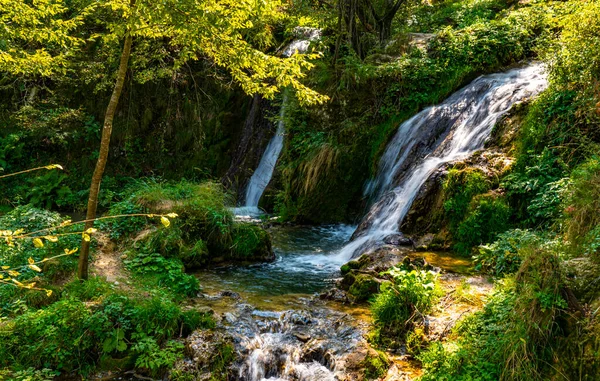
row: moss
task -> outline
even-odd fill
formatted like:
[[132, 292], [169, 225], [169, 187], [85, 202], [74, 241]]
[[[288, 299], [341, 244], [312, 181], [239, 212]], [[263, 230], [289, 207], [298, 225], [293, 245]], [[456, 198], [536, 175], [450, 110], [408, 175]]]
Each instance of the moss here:
[[348, 273], [352, 270], [361, 268], [361, 264], [360, 262], [356, 260], [353, 260], [341, 266], [340, 270], [343, 276], [344, 275]]
[[350, 295], [354, 297], [356, 301], [364, 301], [368, 300], [371, 296], [379, 291], [379, 283], [372, 276], [365, 274], [359, 274], [355, 276], [355, 279], [348, 291]]
[[236, 223], [233, 229], [232, 236], [232, 258], [255, 261], [268, 260], [273, 258], [271, 239], [268, 233], [259, 226], [247, 223]]
[[364, 367], [364, 374], [365, 378], [369, 380], [373, 380], [378, 379], [385, 375], [390, 365], [390, 362], [384, 352], [379, 351], [371, 350], [361, 365]]

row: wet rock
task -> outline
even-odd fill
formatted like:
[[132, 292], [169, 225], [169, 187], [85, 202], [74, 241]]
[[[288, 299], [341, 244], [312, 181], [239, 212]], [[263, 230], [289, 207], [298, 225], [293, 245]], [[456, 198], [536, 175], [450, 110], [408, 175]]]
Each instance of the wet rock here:
[[305, 343], [309, 341], [311, 338], [311, 337], [308, 333], [304, 332], [295, 332], [294, 335], [298, 340]]
[[412, 240], [401, 233], [397, 233], [397, 234], [390, 235], [384, 238], [384, 243], [395, 246], [412, 246], [413, 244]]
[[328, 300], [335, 301], [342, 303], [346, 303], [350, 302], [350, 301], [347, 295], [343, 290], [336, 288], [332, 288], [324, 292], [319, 295], [320, 299], [324, 300]]
[[435, 238], [435, 235], [431, 233], [428, 233], [418, 238], [414, 245], [416, 251], [417, 250], [424, 251], [429, 249], [429, 248], [432, 244]]
[[232, 353], [232, 340], [228, 335], [220, 331], [204, 330], [199, 330], [194, 332], [185, 339], [185, 353], [186, 359], [178, 361], [170, 372], [171, 378], [175, 377], [188, 379], [201, 380], [208, 380], [217, 375], [226, 373], [225, 369], [233, 359]]

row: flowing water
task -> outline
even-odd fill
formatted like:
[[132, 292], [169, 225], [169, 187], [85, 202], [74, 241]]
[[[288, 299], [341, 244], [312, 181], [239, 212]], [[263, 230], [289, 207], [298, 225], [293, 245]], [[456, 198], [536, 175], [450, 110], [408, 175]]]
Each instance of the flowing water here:
[[[464, 158], [476, 151], [482, 149], [494, 126], [510, 109], [514, 104], [538, 94], [548, 86], [542, 65], [535, 64], [528, 67], [516, 69], [503, 73], [482, 76], [450, 97], [440, 105], [428, 108], [402, 124], [381, 158], [377, 178], [367, 185], [366, 192], [376, 200], [354, 236], [352, 241], [342, 249], [339, 255], [343, 259], [348, 260], [377, 246], [387, 236], [398, 233], [400, 225], [422, 186], [429, 177], [444, 164]], [[423, 139], [432, 135], [440, 136], [429, 149], [426, 156], [420, 160], [415, 161], [413, 156], [415, 146], [426, 144]], [[407, 158], [412, 158], [411, 164], [407, 166]]]
[[[274, 170], [283, 147], [285, 131], [284, 119], [287, 100], [287, 94], [284, 95], [277, 126], [275, 134], [269, 142], [262, 156], [258, 166], [252, 175], [247, 186], [245, 194], [245, 202], [244, 206], [235, 209], [235, 214], [238, 215], [255, 217], [261, 214], [258, 205], [264, 191], [271, 180]], [[321, 35], [321, 30], [310, 28], [296, 28], [295, 32], [300, 38], [289, 44], [283, 51], [282, 56], [286, 57], [290, 57], [296, 54], [302, 54], [307, 52], [311, 42], [319, 39]]]
[[[364, 343], [365, 327], [369, 320], [368, 314], [364, 308], [342, 310], [339, 304], [322, 301], [314, 296], [331, 284], [341, 264], [399, 230], [398, 226], [426, 179], [444, 163], [463, 158], [482, 148], [494, 125], [514, 104], [537, 94], [546, 87], [542, 66], [534, 65], [526, 68], [480, 77], [439, 105], [424, 110], [401, 125], [382, 157], [377, 178], [367, 185], [366, 192], [375, 201], [359, 230], [347, 225], [312, 227], [278, 227], [270, 229], [277, 258], [274, 262], [244, 267], [229, 267], [207, 270], [196, 274], [203, 288], [204, 302], [222, 316], [220, 328], [233, 338], [238, 357], [231, 370], [231, 379], [245, 381], [285, 380], [324, 381], [349, 378], [346, 359]], [[269, 144], [263, 161], [270, 163], [260, 183], [251, 181], [253, 208], [257, 206], [261, 194], [268, 183], [281, 148], [271, 149]], [[461, 262], [432, 253], [424, 253], [433, 257], [427, 261], [460, 269], [469, 268], [471, 264]], [[281, 146], [284, 126], [276, 135], [282, 137], [272, 145]], [[295, 42], [297, 51], [304, 45]], [[262, 172], [262, 160], [256, 172]]]
[[202, 286], [205, 300], [203, 304], [210, 306], [223, 317], [221, 327], [233, 338], [238, 356], [231, 373], [231, 379], [247, 381], [279, 380], [320, 381], [343, 379], [345, 374], [343, 356], [350, 354], [363, 339], [365, 323], [368, 319], [364, 308], [343, 308], [320, 300], [314, 296], [331, 283], [330, 279], [337, 274], [341, 263], [335, 254], [350, 237], [355, 227], [344, 225], [315, 227], [281, 227], [271, 229], [277, 261], [246, 267], [229, 267], [204, 271], [196, 274]]

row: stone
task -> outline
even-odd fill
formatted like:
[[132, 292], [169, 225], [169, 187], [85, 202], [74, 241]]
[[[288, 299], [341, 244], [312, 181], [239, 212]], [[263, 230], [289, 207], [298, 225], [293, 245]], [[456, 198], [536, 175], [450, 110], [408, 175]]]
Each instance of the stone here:
[[405, 236], [401, 233], [399, 233], [395, 234], [389, 235], [384, 238], [384, 243], [395, 246], [411, 246], [413, 245], [413, 241], [409, 238]]

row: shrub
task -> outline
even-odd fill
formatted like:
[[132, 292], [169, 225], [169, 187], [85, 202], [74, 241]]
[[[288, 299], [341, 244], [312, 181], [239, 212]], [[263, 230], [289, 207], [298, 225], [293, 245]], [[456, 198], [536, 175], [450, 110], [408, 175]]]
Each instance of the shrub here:
[[499, 234], [495, 242], [489, 245], [483, 245], [479, 247], [479, 254], [473, 258], [478, 270], [498, 276], [505, 274], [515, 273], [519, 269], [522, 259], [522, 255], [521, 250], [534, 244], [539, 243], [540, 239], [537, 235], [527, 230], [515, 229]]
[[0, 366], [45, 368], [51, 368], [63, 372], [76, 372], [86, 375], [100, 359], [114, 357], [123, 358], [131, 355], [136, 359], [141, 356], [139, 366], [157, 373], [163, 370], [171, 360], [181, 352], [181, 347], [168, 340], [180, 333], [188, 333], [200, 327], [214, 327], [214, 321], [207, 315], [194, 311], [182, 311], [180, 307], [161, 294], [146, 296], [142, 299], [128, 297], [118, 294], [109, 294], [99, 303], [87, 303], [74, 297], [76, 288], [71, 285], [69, 297], [38, 311], [28, 311], [13, 319], [3, 321], [0, 325]]
[[571, 175], [571, 182], [565, 200], [567, 238], [574, 246], [575, 251], [579, 246], [584, 246], [584, 252], [595, 255], [598, 251], [600, 223], [600, 158], [593, 157], [575, 169]]
[[443, 185], [444, 194], [445, 198], [444, 207], [445, 214], [449, 221], [451, 229], [455, 229], [463, 220], [468, 211], [472, 199], [477, 195], [487, 192], [490, 188], [490, 184], [481, 170], [469, 168], [462, 170], [452, 168], [448, 173]]
[[502, 197], [492, 193], [476, 196], [471, 202], [467, 216], [457, 227], [453, 236], [454, 240], [454, 250], [461, 254], [466, 255], [470, 254], [473, 247], [492, 241], [501, 232], [505, 231], [509, 226], [510, 208]]
[[196, 295], [200, 289], [198, 280], [194, 276], [184, 273], [184, 267], [181, 261], [175, 258], [166, 258], [158, 253], [140, 251], [132, 258], [124, 261], [127, 268], [135, 273], [143, 275], [148, 275], [156, 277], [160, 286], [167, 287], [176, 293], [191, 297]]
[[384, 282], [381, 286], [381, 292], [377, 294], [371, 304], [371, 309], [375, 326], [383, 336], [396, 337], [401, 337], [413, 328], [421, 318], [430, 311], [435, 299], [439, 294], [439, 288], [436, 274], [429, 271], [417, 270], [407, 271], [392, 267], [387, 273], [393, 280]]

